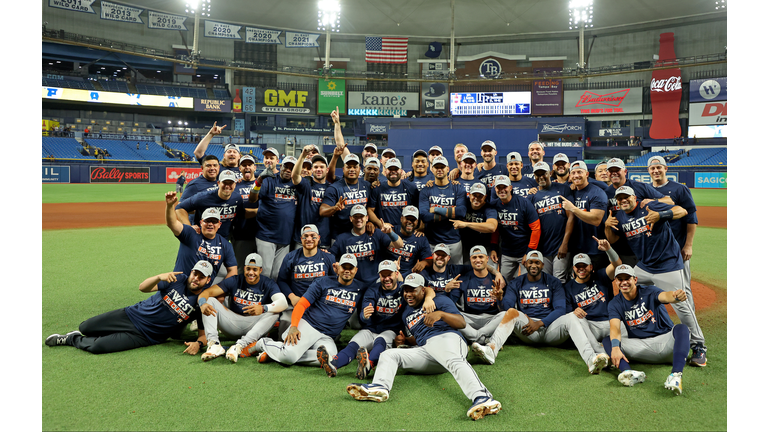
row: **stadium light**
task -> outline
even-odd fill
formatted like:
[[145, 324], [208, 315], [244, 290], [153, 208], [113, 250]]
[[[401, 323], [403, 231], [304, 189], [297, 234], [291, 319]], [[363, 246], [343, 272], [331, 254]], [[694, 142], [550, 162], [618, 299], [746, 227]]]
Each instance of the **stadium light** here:
[[185, 4], [185, 12], [188, 13], [195, 14], [199, 12], [201, 16], [211, 17], [211, 0], [187, 0]]
[[588, 28], [593, 27], [592, 21], [593, 15], [593, 0], [571, 0], [569, 3], [569, 29], [578, 29], [580, 25], [583, 28]]
[[320, 0], [318, 3], [318, 25], [317, 29], [320, 31], [340, 32], [340, 17], [341, 7], [338, 0]]
[[715, 9], [718, 10], [725, 10], [726, 8], [726, 0], [717, 0], [719, 1], [715, 1]]

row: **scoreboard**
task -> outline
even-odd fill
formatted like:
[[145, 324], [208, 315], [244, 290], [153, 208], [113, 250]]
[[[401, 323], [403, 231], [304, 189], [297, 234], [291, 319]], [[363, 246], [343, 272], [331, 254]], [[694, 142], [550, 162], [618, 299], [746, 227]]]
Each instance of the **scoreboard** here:
[[478, 92], [476, 93], [451, 93], [450, 104], [450, 110], [453, 116], [460, 115], [531, 115], [531, 92]]

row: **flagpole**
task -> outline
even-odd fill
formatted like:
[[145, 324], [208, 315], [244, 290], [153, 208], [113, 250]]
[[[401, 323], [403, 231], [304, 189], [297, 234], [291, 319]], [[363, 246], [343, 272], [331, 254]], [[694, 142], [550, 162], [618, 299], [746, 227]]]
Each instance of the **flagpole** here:
[[451, 76], [455, 75], [455, 71], [454, 48], [454, 38], [455, 34], [454, 27], [455, 0], [451, 0], [451, 10], [452, 14], [451, 25], [451, 40], [450, 44], [451, 46], [449, 71]]

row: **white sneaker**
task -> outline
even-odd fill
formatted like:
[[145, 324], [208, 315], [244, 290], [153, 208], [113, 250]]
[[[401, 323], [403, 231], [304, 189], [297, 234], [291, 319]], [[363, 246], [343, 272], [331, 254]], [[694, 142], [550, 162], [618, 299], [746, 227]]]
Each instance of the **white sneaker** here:
[[473, 406], [468, 410], [467, 415], [469, 417], [473, 420], [477, 420], [481, 419], [487, 415], [491, 415], [496, 414], [501, 410], [501, 403], [489, 397], [480, 397], [475, 400]]
[[225, 350], [218, 341], [214, 342], [209, 340], [208, 347], [206, 352], [202, 354], [201, 359], [204, 361], [208, 361], [216, 358], [225, 354]]
[[604, 353], [600, 353], [593, 358], [589, 367], [590, 374], [599, 374], [603, 368], [607, 367], [610, 361], [610, 357]]
[[236, 363], [241, 353], [244, 348], [243, 346], [237, 343], [236, 343], [229, 348], [226, 353], [226, 358], [232, 362], [232, 363]]
[[675, 395], [682, 395], [682, 372], [678, 372], [676, 373], [672, 373], [668, 376], [664, 385], [666, 389], [672, 390]]
[[640, 371], [631, 370], [627, 370], [619, 374], [618, 379], [623, 385], [630, 387], [634, 386], [635, 384], [644, 382], [646, 377], [645, 373]]
[[376, 384], [362, 384], [352, 383], [347, 386], [347, 391], [354, 399], [362, 401], [368, 401], [383, 402], [387, 400], [389, 396], [389, 392], [384, 386]]
[[471, 346], [472, 351], [481, 359], [487, 363], [491, 365], [495, 363], [495, 359], [496, 355], [494, 352], [494, 350], [487, 346], [474, 342]]

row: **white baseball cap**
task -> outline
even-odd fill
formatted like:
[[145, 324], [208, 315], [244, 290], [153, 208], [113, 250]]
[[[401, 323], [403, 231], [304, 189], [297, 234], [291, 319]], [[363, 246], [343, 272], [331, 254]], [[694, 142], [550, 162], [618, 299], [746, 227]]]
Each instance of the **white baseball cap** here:
[[192, 270], [196, 270], [201, 272], [205, 277], [210, 277], [213, 271], [213, 266], [208, 262], [203, 260], [199, 260], [195, 265]]
[[573, 259], [573, 265], [579, 264], [592, 265], [591, 260], [589, 256], [583, 253], [581, 253], [576, 255]]
[[433, 254], [439, 251], [442, 252], [443, 252], [449, 256], [451, 255], [450, 252], [449, 248], [443, 243], [439, 243], [441, 244], [437, 244], [433, 252]]
[[239, 165], [242, 165], [244, 161], [249, 161], [253, 163], [255, 163], [255, 162], [254, 158], [250, 155], [242, 155], [240, 160]]
[[343, 160], [343, 161], [345, 165], [348, 163], [353, 162], [359, 164], [360, 162], [359, 158], [357, 155], [349, 153]]
[[419, 216], [419, 212], [417, 207], [408, 205], [410, 206], [408, 206], [404, 207], [402, 213], [402, 217], [412, 216], [417, 218], [418, 220]]
[[485, 186], [482, 182], [477, 182], [472, 185], [469, 191], [470, 194], [479, 193], [483, 195], [487, 195], [487, 191]]
[[370, 157], [365, 160], [365, 164], [364, 165], [365, 167], [370, 166], [375, 166], [379, 168], [380, 168], [380, 163], [378, 159], [374, 157]]
[[382, 156], [386, 154], [391, 153], [392, 155], [392, 157], [396, 157], [396, 154], [394, 150], [390, 148], [387, 148], [382, 151]]
[[632, 277], [635, 277], [635, 273], [633, 267], [630, 266], [625, 264], [622, 264], [615, 269], [614, 276], [616, 277], [621, 274], [626, 274]]
[[484, 246], [478, 245], [473, 247], [472, 247], [469, 253], [469, 257], [480, 254], [484, 255], [488, 255], [486, 250]]
[[358, 204], [354, 206], [353, 206], [350, 212], [350, 216], [358, 215], [358, 214], [362, 215], [366, 215], [368, 214], [366, 208], [362, 205]]
[[607, 163], [607, 165], [608, 169], [616, 167], [622, 169], [626, 168], [624, 163], [621, 159], [617, 158], [611, 158]]
[[517, 161], [522, 163], [522, 158], [519, 152], [510, 152], [507, 156], [507, 163], [509, 163], [513, 161]]
[[319, 230], [316, 225], [312, 224], [307, 224], [302, 227], [301, 232], [302, 235], [308, 232], [312, 232], [317, 234], [320, 235]]
[[489, 146], [493, 148], [493, 150], [496, 150], [496, 146], [494, 142], [490, 140], [485, 140], [481, 145], [481, 151], [484, 146]]
[[587, 171], [588, 171], [587, 166], [584, 161], [575, 161], [575, 162], [571, 164], [570, 170], [573, 171], [580, 169]]
[[388, 260], [384, 260], [379, 263], [378, 269], [378, 273], [380, 273], [387, 270], [392, 272], [396, 272], [397, 270], [396, 264], [392, 261]]
[[536, 250], [532, 250], [527, 253], [525, 259], [526, 261], [530, 259], [534, 259], [543, 262], [543, 256], [540, 252]]
[[430, 153], [433, 151], [437, 151], [441, 154], [439, 155], [443, 155], [443, 152], [441, 147], [436, 145], [431, 147], [428, 152]]
[[500, 185], [507, 186], [511, 186], [511, 182], [508, 176], [503, 175], [499, 175], [494, 177], [494, 188], [500, 186]]
[[201, 220], [206, 220], [211, 218], [215, 218], [216, 219], [221, 220], [220, 214], [220, 210], [218, 208], [212, 207], [207, 209], [202, 213]]
[[410, 273], [405, 279], [402, 286], [415, 287], [413, 288], [421, 287], [425, 286], [426, 283], [424, 279], [420, 274], [416, 273]]
[[341, 258], [339, 262], [339, 265], [347, 264], [351, 264], [356, 267], [357, 267], [357, 261], [356, 257], [352, 254], [347, 253], [349, 254], [344, 254]]
[[394, 166], [398, 168], [398, 169], [402, 169], [402, 165], [400, 161], [395, 157], [388, 159], [385, 164], [385, 168], [389, 169], [389, 168]]
[[617, 195], [624, 194], [634, 196], [636, 195], [632, 187], [626, 186], [622, 186], [615, 190], [614, 196], [619, 196]]
[[279, 153], [275, 148], [271, 147], [269, 147], [262, 152], [262, 154], [268, 153], [272, 153], [274, 156], [278, 156], [279, 158]]
[[433, 168], [436, 165], [441, 164], [447, 167], [449, 166], [446, 158], [442, 156], [437, 156], [433, 159], [432, 164]]
[[557, 163], [558, 162], [564, 162], [568, 163], [569, 162], [569, 158], [563, 153], [559, 153], [555, 155], [553, 159], [553, 164]]
[[295, 166], [296, 163], [298, 162], [296, 158], [292, 156], [287, 156], [283, 159], [282, 163], [283, 165], [288, 164], [292, 164]]
[[369, 148], [373, 148], [376, 153], [378, 150], [376, 145], [372, 143], [367, 143], [364, 147], [364, 149]]
[[657, 155], [652, 157], [648, 159], [647, 166], [649, 167], [655, 164], [660, 164], [664, 166], [668, 166], [666, 160], [662, 157]]
[[220, 182], [227, 181], [231, 181], [236, 182], [237, 178], [234, 172], [230, 170], [223, 170], [220, 174], [218, 180]]
[[472, 159], [475, 163], [477, 160], [477, 159], [474, 153], [470, 152], [468, 152], [463, 154], [461, 160], [463, 161], [467, 159]]
[[235, 144], [234, 143], [230, 143], [226, 145], [225, 145], [224, 149], [225, 153], [227, 150], [233, 149], [239, 152], [240, 151], [239, 147]]
[[545, 162], [537, 162], [533, 167], [533, 172], [542, 171], [542, 170], [547, 172], [551, 171], [549, 165]]
[[307, 165], [312, 165], [312, 162], [310, 158], [305, 158], [303, 162], [302, 161], [302, 166]]
[[247, 254], [244, 265], [246, 266], [263, 267], [263, 261], [261, 256], [257, 253], [252, 253], [248, 255]]

